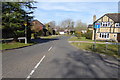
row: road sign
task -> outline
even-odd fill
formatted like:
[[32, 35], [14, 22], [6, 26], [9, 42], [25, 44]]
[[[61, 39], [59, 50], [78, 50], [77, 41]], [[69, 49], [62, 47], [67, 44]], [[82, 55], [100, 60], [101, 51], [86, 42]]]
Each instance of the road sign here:
[[94, 28], [100, 28], [101, 24], [99, 23], [95, 23]]

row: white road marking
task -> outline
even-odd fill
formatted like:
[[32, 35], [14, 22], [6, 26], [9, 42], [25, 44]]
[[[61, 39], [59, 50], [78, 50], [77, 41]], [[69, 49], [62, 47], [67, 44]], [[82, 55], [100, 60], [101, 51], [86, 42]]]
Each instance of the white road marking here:
[[52, 46], [51, 46], [48, 51], [50, 51], [52, 48]]
[[45, 54], [42, 58], [33, 69], [28, 76], [26, 80], [29, 80], [31, 76], [35, 71], [37, 68], [41, 63], [45, 57]]

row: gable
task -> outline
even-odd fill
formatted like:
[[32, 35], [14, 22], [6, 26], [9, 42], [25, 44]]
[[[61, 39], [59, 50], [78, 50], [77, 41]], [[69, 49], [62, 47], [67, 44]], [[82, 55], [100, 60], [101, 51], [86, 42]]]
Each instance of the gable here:
[[94, 22], [94, 23], [99, 22], [111, 22], [120, 23], [120, 13], [109, 13], [104, 15]]
[[114, 22], [112, 19], [105, 15], [103, 16], [97, 20], [96, 19], [95, 23], [98, 22], [98, 23], [103, 22]]

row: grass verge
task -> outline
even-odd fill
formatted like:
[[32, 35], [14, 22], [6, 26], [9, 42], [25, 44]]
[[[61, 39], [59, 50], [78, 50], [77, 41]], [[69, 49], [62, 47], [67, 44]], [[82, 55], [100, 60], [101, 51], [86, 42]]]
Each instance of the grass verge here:
[[28, 46], [35, 44], [33, 43], [28, 43], [28, 44], [16, 42], [17, 43], [6, 43], [0, 44], [0, 50], [12, 49], [17, 48]]
[[39, 37], [45, 39], [50, 39], [55, 38], [61, 35], [53, 35], [51, 36], [45, 36]]
[[72, 41], [88, 41], [93, 42], [93, 40], [87, 39], [85, 37], [81, 37], [79, 40], [77, 37], [71, 37], [71, 38], [67, 40]]
[[107, 48], [106, 50], [106, 45], [104, 44], [96, 44], [96, 49], [93, 49], [93, 43], [82, 43], [78, 42], [80, 43], [75, 42], [71, 43], [71, 44], [76, 47], [81, 49], [90, 51], [99, 53], [112, 56], [118, 57], [120, 57], [120, 56], [118, 56], [118, 45], [110, 45], [110, 43], [107, 47]]

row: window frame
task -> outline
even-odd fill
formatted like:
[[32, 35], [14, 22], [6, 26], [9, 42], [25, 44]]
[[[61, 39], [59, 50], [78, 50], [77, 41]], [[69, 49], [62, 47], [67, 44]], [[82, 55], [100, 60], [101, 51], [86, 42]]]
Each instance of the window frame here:
[[100, 33], [99, 36], [99, 38], [105, 39], [109, 39], [110, 38], [110, 34], [108, 33]]
[[[120, 23], [115, 23], [115, 27], [119, 27], [120, 27]], [[117, 25], [118, 26], [116, 26], [116, 25]]]
[[111, 22], [102, 22], [101, 25], [103, 27], [111, 27]]

